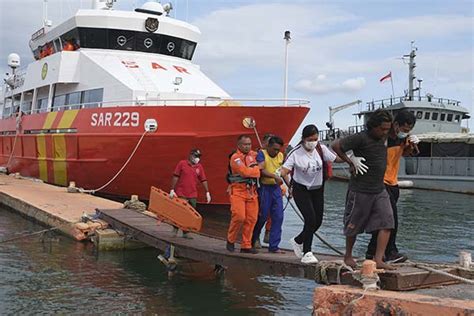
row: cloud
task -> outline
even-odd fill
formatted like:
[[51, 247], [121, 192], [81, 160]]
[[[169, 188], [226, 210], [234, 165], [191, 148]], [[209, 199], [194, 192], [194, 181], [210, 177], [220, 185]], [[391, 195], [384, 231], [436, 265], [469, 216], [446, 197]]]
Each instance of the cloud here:
[[320, 74], [314, 80], [308, 79], [302, 79], [296, 82], [294, 86], [295, 90], [305, 93], [310, 94], [317, 94], [317, 95], [333, 93], [337, 92], [348, 93], [352, 93], [357, 92], [363, 89], [366, 83], [365, 78], [361, 77], [354, 78], [348, 79], [340, 83], [335, 83], [328, 80], [326, 75]]

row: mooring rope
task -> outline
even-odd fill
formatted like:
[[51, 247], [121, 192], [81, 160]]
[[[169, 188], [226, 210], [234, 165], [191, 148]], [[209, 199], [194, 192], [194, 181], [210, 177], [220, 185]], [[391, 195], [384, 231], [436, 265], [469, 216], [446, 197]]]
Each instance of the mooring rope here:
[[60, 226], [54, 227], [47, 229], [46, 229], [32, 233], [26, 234], [19, 236], [6, 239], [0, 241], [0, 244], [10, 242], [21, 239], [30, 237], [44, 233], [51, 231], [53, 231], [59, 229], [62, 225]]
[[82, 193], [89, 193], [94, 194], [94, 193], [103, 189], [112, 183], [122, 172], [131, 160], [132, 159], [143, 140], [145, 135], [149, 132], [146, 129], [141, 136], [135, 147], [131, 153], [126, 161], [115, 175], [106, 183], [100, 187], [96, 189], [88, 189], [78, 188], [78, 191]]

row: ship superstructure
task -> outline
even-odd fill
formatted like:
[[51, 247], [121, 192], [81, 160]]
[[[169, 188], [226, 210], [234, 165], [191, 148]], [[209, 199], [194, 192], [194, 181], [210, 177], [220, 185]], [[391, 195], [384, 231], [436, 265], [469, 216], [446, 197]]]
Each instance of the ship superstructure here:
[[[32, 35], [30, 45], [35, 60], [22, 70], [19, 66], [19, 59], [12, 53], [9, 62], [13, 72], [7, 77], [3, 91], [0, 126], [1, 158], [10, 171], [39, 178], [50, 183], [66, 185], [71, 181], [86, 189], [100, 188], [111, 179], [115, 179], [100, 191], [107, 194], [122, 196], [137, 194], [147, 199], [151, 184], [167, 190], [176, 162], [187, 157], [190, 148], [199, 147], [203, 153], [203, 164], [209, 172], [209, 184], [216, 189], [213, 201], [219, 204], [229, 203], [224, 189], [228, 154], [235, 146], [235, 138], [241, 134], [251, 134], [257, 146], [256, 129], [248, 129], [241, 123], [247, 118], [257, 123], [259, 133], [271, 132], [281, 136], [288, 142], [309, 110], [307, 102], [298, 100], [238, 100], [233, 98], [204, 74], [192, 60], [199, 41], [200, 31], [194, 25], [168, 17], [172, 5], [149, 2], [132, 12], [112, 10], [113, 1], [96, 0], [94, 9], [81, 9], [72, 17], [55, 27], [44, 26]], [[285, 120], [285, 124], [275, 128], [274, 120]]]

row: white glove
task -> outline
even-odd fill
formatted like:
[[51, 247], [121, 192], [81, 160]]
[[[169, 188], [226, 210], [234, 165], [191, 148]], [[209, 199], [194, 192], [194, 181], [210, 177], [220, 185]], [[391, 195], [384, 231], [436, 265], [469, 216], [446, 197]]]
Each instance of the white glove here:
[[367, 160], [363, 157], [351, 156], [350, 159], [353, 163], [356, 171], [356, 174], [358, 174], [362, 175], [366, 173], [369, 167], [362, 162]]
[[172, 189], [169, 194], [170, 198], [173, 199], [176, 195], [175, 191]]
[[356, 170], [356, 174], [358, 174], [362, 175], [367, 172], [368, 168], [369, 167], [362, 162], [367, 160], [364, 159], [366, 158], [355, 156], [352, 150], [350, 150], [346, 152], [346, 154], [350, 159], [354, 165], [354, 166]]
[[281, 177], [281, 167], [277, 169], [274, 174], [278, 177], [282, 178]]
[[206, 192], [206, 200], [208, 204], [211, 202], [211, 197], [210, 192]]
[[408, 141], [413, 144], [418, 144], [420, 142], [419, 138], [415, 135], [412, 135], [408, 136]]

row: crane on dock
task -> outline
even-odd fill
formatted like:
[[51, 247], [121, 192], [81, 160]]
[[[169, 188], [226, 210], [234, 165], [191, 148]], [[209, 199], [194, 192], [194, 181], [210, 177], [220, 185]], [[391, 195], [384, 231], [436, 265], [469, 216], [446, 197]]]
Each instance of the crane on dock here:
[[361, 100], [357, 100], [352, 102], [345, 104], [337, 106], [329, 106], [329, 121], [325, 123], [329, 130], [329, 134], [332, 139], [334, 139], [334, 123], [333, 116], [338, 112], [345, 109], [350, 107], [356, 104], [359, 104], [363, 102]]

